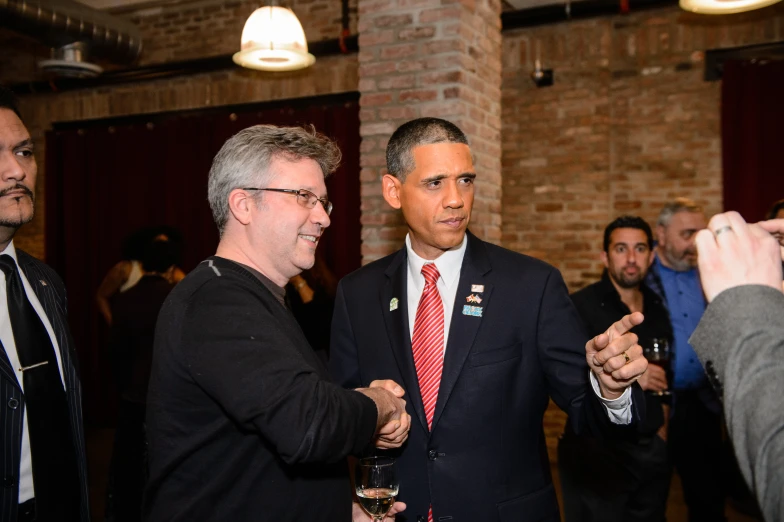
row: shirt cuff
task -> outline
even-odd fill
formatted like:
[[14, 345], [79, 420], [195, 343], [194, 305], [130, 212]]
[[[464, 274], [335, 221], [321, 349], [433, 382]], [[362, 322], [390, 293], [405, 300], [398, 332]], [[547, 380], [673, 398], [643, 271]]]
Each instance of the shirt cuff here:
[[594, 392], [604, 406], [607, 412], [609, 418], [612, 423], [620, 425], [627, 425], [631, 423], [632, 419], [632, 409], [631, 411], [632, 402], [631, 387], [627, 387], [621, 396], [616, 399], [607, 399], [602, 396], [598, 381], [593, 372], [589, 369], [589, 378]]

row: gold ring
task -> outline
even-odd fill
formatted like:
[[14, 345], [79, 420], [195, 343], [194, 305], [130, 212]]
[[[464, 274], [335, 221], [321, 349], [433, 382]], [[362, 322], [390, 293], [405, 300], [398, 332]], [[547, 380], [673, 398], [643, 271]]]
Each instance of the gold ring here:
[[630, 357], [628, 355], [626, 351], [625, 351], [621, 354], [623, 355], [625, 359], [625, 363], [623, 364], [628, 364], [630, 361]]
[[714, 232], [714, 235], [717, 237], [721, 234], [727, 231], [731, 231], [732, 229], [732, 227], [728, 225], [721, 227]]

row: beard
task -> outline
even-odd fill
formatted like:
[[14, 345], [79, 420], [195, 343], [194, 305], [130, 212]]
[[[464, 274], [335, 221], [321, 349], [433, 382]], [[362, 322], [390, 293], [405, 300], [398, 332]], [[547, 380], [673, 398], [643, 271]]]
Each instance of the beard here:
[[639, 286], [645, 278], [646, 274], [643, 270], [639, 270], [636, 275], [628, 275], [623, 272], [625, 267], [618, 269], [610, 270], [609, 273], [611, 277], [618, 286], [625, 289], [631, 289]]
[[664, 253], [667, 260], [673, 270], [680, 272], [689, 271], [697, 266], [697, 262], [696, 257], [692, 258], [687, 256], [697, 254], [691, 247], [681, 252], [675, 251], [669, 247], [666, 247]]
[[[9, 192], [16, 190], [20, 190], [25, 193], [13, 197], [17, 205], [8, 205], [12, 208], [3, 209], [0, 206], [0, 226], [11, 228], [18, 228], [32, 220], [34, 216], [35, 202], [35, 198], [33, 193], [29, 188], [24, 185], [17, 183], [15, 186], [9, 187], [0, 191], [0, 197], [6, 197]], [[23, 206], [22, 199], [29, 196], [30, 202], [30, 206], [29, 213]]]

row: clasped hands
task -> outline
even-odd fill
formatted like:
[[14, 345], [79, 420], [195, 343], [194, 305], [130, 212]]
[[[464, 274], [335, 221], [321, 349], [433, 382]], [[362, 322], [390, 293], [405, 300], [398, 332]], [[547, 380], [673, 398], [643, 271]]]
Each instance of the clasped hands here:
[[376, 447], [384, 449], [391, 449], [400, 447], [408, 437], [411, 419], [405, 408], [406, 403], [402, 398], [405, 392], [401, 386], [391, 380], [377, 380], [372, 382], [368, 388], [360, 388], [356, 390], [366, 395], [374, 401], [378, 410], [378, 417], [375, 443]]

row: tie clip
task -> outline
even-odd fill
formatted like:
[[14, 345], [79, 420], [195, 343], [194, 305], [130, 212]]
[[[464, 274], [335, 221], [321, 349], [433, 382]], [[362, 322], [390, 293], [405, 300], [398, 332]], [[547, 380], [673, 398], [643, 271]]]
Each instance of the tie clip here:
[[48, 364], [49, 361], [42, 361], [44, 362], [37, 363], [26, 367], [22, 367], [18, 369], [21, 373], [22, 372], [29, 370]]

